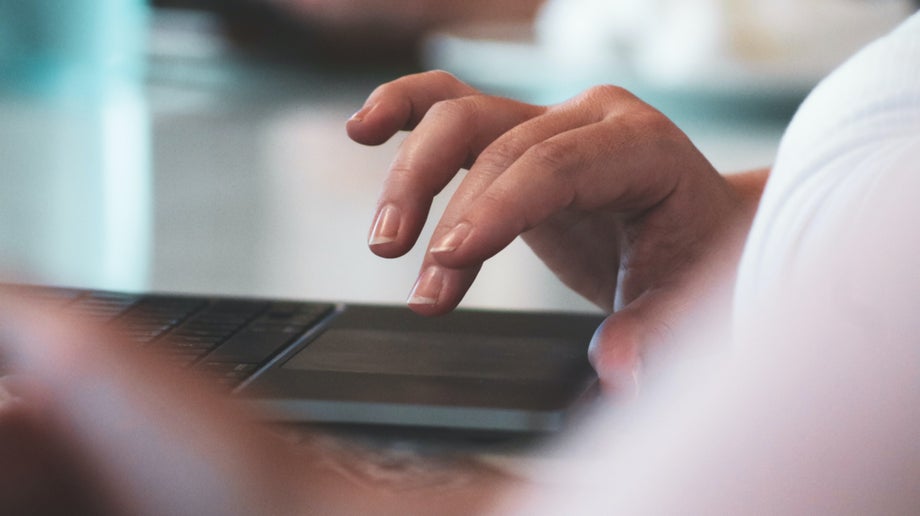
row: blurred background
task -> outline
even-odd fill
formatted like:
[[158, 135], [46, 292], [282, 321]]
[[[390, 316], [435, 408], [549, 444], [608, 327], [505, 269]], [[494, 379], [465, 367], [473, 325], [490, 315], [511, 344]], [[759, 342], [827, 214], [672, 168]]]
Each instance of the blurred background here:
[[[538, 103], [556, 103], [595, 83], [623, 84], [676, 120], [720, 171], [733, 172], [771, 164], [785, 124], [809, 90], [851, 52], [908, 16], [917, 6], [906, 0], [156, 0], [0, 0], [0, 269], [4, 278], [91, 287], [402, 303], [417, 274], [420, 252], [395, 260], [381, 260], [367, 250], [365, 240], [378, 189], [400, 140], [366, 149], [347, 140], [343, 124], [376, 85], [407, 73], [444, 68], [486, 91]], [[468, 307], [587, 310], [593, 307], [562, 288], [523, 244], [518, 242], [488, 263], [464, 303]], [[433, 208], [440, 211], [449, 195], [449, 188]]]

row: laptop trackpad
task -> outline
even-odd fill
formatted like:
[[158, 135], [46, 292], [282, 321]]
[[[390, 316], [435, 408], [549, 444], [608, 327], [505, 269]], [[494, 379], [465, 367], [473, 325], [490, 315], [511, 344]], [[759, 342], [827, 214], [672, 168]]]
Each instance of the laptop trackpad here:
[[583, 354], [560, 339], [527, 337], [493, 336], [473, 333], [424, 331], [423, 332], [344, 328], [329, 330], [286, 362], [282, 368], [289, 369], [374, 374], [517, 380], [538, 380], [558, 377], [572, 368], [573, 363], [583, 359]]

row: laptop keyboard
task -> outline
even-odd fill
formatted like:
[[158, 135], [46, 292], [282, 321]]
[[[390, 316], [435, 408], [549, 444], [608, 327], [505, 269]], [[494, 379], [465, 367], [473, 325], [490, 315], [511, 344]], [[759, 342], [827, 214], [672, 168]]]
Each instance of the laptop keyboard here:
[[229, 388], [238, 386], [275, 356], [326, 318], [333, 311], [334, 305], [320, 303], [267, 301], [185, 296], [153, 295], [43, 288], [28, 288], [28, 295], [45, 303], [60, 305], [78, 315], [106, 324], [114, 324], [127, 339], [153, 350], [178, 366], [200, 370], [212, 376], [221, 384]]

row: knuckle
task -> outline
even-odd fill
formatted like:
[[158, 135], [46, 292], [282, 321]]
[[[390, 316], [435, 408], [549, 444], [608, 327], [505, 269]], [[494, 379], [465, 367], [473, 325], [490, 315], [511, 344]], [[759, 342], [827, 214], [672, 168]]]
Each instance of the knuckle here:
[[679, 142], [684, 138], [684, 134], [669, 118], [659, 111], [645, 103], [638, 102], [628, 109], [609, 113], [604, 119], [613, 126], [615, 132], [623, 137], [629, 134], [631, 138], [637, 138], [649, 143]]
[[562, 173], [568, 171], [567, 163], [575, 151], [574, 143], [566, 139], [548, 139], [540, 142], [532, 146], [527, 152], [528, 158], [539, 168], [550, 171], [554, 173]]
[[390, 198], [412, 199], [418, 202], [422, 199], [434, 197], [438, 192], [437, 185], [427, 176], [423, 174], [418, 174], [418, 165], [404, 159], [398, 159], [391, 165], [388, 175], [383, 184], [383, 191], [387, 193]]
[[403, 183], [409, 178], [413, 177], [413, 172], [414, 168], [407, 158], [403, 156], [397, 156], [390, 165], [387, 174], [387, 176], [383, 183], [384, 188], [397, 188], [403, 186]]
[[405, 96], [413, 90], [421, 87], [452, 90], [466, 85], [450, 73], [442, 70], [433, 70], [404, 76], [379, 85], [371, 93], [370, 98], [379, 98], [400, 97]]
[[455, 85], [463, 83], [458, 78], [449, 72], [439, 69], [419, 73], [418, 76], [424, 80], [428, 80], [447, 85]]
[[522, 152], [519, 143], [513, 137], [505, 137], [497, 140], [487, 147], [480, 155], [476, 161], [477, 168], [491, 170], [503, 170], [507, 168], [519, 158]]
[[497, 219], [502, 218], [512, 229], [513, 234], [517, 235], [531, 227], [528, 215], [528, 207], [527, 200], [520, 197], [519, 191], [507, 188], [502, 189], [490, 188], [482, 193], [477, 200], [477, 206], [480, 216]]
[[635, 96], [626, 89], [619, 86], [608, 84], [594, 86], [585, 91], [580, 97], [581, 101], [597, 102], [599, 101], [605, 104], [613, 102], [621, 102], [625, 100], [634, 100]]
[[594, 119], [600, 120], [633, 108], [636, 104], [643, 105], [639, 99], [625, 88], [615, 85], [605, 84], [591, 87], [569, 100], [555, 107], [556, 110], [575, 110], [593, 114]]
[[639, 110], [635, 113], [636, 123], [652, 131], [656, 134], [668, 135], [676, 131], [676, 127], [671, 120], [660, 112], [650, 107], [646, 109]]
[[400, 80], [396, 80], [381, 84], [374, 88], [368, 98], [373, 99], [385, 98], [390, 96], [398, 91], [401, 91], [401, 84]]
[[649, 108], [640, 112], [634, 113], [632, 118], [631, 123], [637, 133], [644, 135], [645, 140], [658, 147], [660, 152], [665, 152], [669, 149], [685, 145], [687, 136], [667, 117], [655, 109]]
[[472, 128], [475, 124], [478, 117], [478, 111], [474, 102], [470, 98], [464, 97], [451, 99], [441, 100], [433, 104], [429, 111], [429, 115], [440, 123], [448, 123], [452, 125], [458, 125], [465, 128]]

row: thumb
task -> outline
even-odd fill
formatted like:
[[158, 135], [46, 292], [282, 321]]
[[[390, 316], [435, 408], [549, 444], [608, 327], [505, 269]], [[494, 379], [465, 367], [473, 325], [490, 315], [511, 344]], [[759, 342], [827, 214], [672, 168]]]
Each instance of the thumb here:
[[677, 293], [670, 289], [649, 291], [605, 319], [595, 332], [589, 346], [589, 358], [598, 375], [604, 393], [618, 400], [629, 400], [638, 397], [644, 364], [650, 351], [668, 348], [677, 338], [675, 329], [685, 314]]

